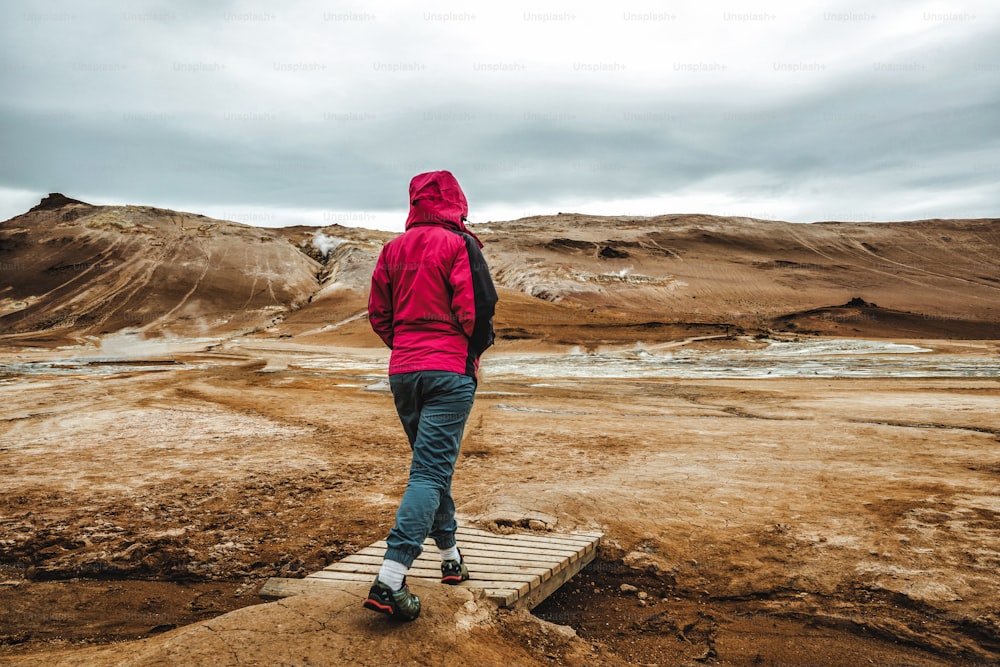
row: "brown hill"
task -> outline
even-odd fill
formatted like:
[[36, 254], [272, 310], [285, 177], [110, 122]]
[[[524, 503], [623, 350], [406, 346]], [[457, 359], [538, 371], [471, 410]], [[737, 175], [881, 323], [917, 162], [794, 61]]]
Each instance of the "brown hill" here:
[[0, 225], [0, 258], [4, 279], [0, 294], [0, 332], [13, 340], [40, 342], [133, 329], [144, 332], [185, 336], [231, 333], [258, 328], [305, 302], [318, 288], [316, 275], [323, 266], [270, 230], [161, 209], [133, 206], [94, 206], [53, 193], [28, 212]]
[[[996, 220], [935, 220], [893, 223], [830, 222], [803, 224], [701, 215], [678, 215], [643, 218], [559, 214], [477, 226], [502, 297], [496, 324], [501, 341], [591, 345], [771, 331], [866, 337], [995, 338], [1000, 325], [1000, 226]], [[0, 334], [9, 342], [39, 342], [132, 329], [151, 334], [222, 336], [263, 330], [266, 335], [309, 336], [312, 342], [377, 345], [364, 319], [368, 280], [379, 249], [392, 233], [342, 227], [263, 229], [188, 213], [137, 206], [93, 206], [55, 193], [25, 214], [0, 224], [0, 264], [5, 280], [0, 292]], [[853, 299], [878, 306], [851, 306]]]
[[[603, 218], [561, 214], [488, 226], [494, 232], [484, 235], [498, 282], [545, 300], [586, 310], [581, 320], [642, 326], [655, 333], [682, 324], [753, 331], [773, 328], [841, 335], [977, 338], [995, 337], [1000, 316], [1000, 227], [995, 220], [940, 220], [894, 223], [794, 223], [694, 215], [647, 218]], [[854, 320], [846, 313], [811, 322], [808, 314], [857, 298], [908, 316], [875, 318], [871, 308], [866, 319]]]

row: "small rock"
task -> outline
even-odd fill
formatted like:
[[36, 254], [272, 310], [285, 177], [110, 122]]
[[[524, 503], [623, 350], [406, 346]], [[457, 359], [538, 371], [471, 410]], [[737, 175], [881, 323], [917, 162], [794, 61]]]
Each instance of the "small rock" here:
[[115, 553], [112, 557], [113, 560], [117, 560], [132, 561], [141, 559], [146, 553], [145, 546], [142, 542], [137, 542], [132, 544], [122, 551]]
[[623, 564], [630, 568], [649, 572], [654, 574], [664, 572], [664, 565], [655, 555], [638, 551], [634, 551], [627, 554], [622, 560]]
[[644, 591], [638, 591], [637, 596], [640, 601], [644, 601], [648, 598], [648, 594]]
[[565, 637], [569, 639], [574, 639], [577, 635], [576, 631], [572, 627], [564, 625], [556, 625], [555, 628], [556, 632]]
[[540, 520], [536, 519], [532, 519], [528, 521], [528, 529], [535, 531], [546, 531], [549, 529], [548, 525], [544, 522]]
[[626, 583], [620, 584], [620, 591], [624, 593], [634, 593], [638, 592], [638, 588], [632, 585]]

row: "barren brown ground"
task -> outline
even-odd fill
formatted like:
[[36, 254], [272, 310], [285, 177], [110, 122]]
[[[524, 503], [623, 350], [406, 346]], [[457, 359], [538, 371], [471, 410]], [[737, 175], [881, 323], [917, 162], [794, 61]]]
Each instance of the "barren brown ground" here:
[[[356, 590], [266, 604], [255, 595], [266, 577], [304, 575], [385, 536], [405, 481], [409, 453], [387, 392], [379, 386], [386, 354], [379, 350], [314, 348], [287, 340], [244, 339], [203, 352], [175, 350], [168, 365], [95, 366], [0, 379], [0, 664], [376, 664], [388, 654], [410, 664], [460, 664], [477, 656], [480, 664], [673, 664], [984, 665], [1000, 661], [1000, 383], [996, 378], [712, 379], [525, 377], [492, 373], [487, 359], [453, 487], [462, 520], [496, 531], [545, 524], [550, 530], [601, 529], [606, 534], [599, 559], [530, 615], [498, 612], [455, 591], [422, 590], [428, 613], [402, 630], [360, 611]], [[935, 347], [980, 360], [998, 359], [995, 343]], [[334, 370], [323, 361], [334, 353], [358, 359], [358, 368]], [[6, 358], [57, 358], [68, 353], [20, 350]], [[522, 350], [512, 341], [487, 354], [497, 361]]]
[[[418, 586], [427, 606], [417, 623], [394, 628], [359, 607], [363, 586], [263, 604], [256, 594], [266, 577], [306, 574], [385, 536], [405, 482], [408, 452], [384, 385], [385, 357], [364, 318], [368, 284], [377, 253], [393, 234], [341, 227], [268, 229], [144, 206], [94, 206], [56, 194], [0, 226], [0, 661], [20, 665], [586, 664], [981, 665], [1000, 661], [1000, 552], [998, 314], [1000, 229], [995, 219], [801, 224], [696, 214], [637, 218], [558, 214], [476, 226], [502, 298], [497, 311], [498, 346], [489, 351], [454, 486], [463, 520], [490, 529], [603, 529], [601, 558], [531, 614], [503, 612], [461, 590]], [[801, 337], [808, 347], [828, 337], [878, 340], [869, 364], [894, 369], [867, 379], [831, 371], [830, 356], [786, 379], [764, 349], [774, 337]], [[758, 378], [696, 379], [641, 377], [644, 355], [672, 355], [682, 368], [690, 348], [744, 350], [717, 360], [716, 372], [751, 366]], [[892, 341], [935, 349], [934, 363], [959, 377], [930, 379], [884, 348]], [[25, 361], [49, 361], [48, 367], [10, 368]], [[611, 377], [577, 371], [616, 367]]]

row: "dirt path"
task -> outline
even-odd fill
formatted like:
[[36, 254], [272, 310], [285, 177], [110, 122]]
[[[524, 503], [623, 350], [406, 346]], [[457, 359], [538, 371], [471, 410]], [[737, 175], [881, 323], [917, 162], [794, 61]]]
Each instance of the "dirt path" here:
[[[499, 665], [548, 640], [553, 663], [623, 660], [632, 664], [794, 664], [822, 654], [824, 664], [988, 664], [1000, 660], [1000, 446], [1000, 382], [991, 378], [666, 380], [493, 376], [485, 372], [453, 487], [462, 517], [483, 527], [599, 528], [607, 534], [600, 559], [536, 611], [539, 617], [576, 630], [577, 638], [525, 617], [488, 612], [481, 636]], [[265, 577], [313, 571], [385, 535], [405, 481], [408, 452], [389, 399], [370, 369], [332, 371], [308, 366], [304, 350], [273, 341], [250, 357], [178, 356], [176, 370], [133, 370], [105, 377], [73, 372], [0, 381], [0, 663], [20, 664], [51, 649], [143, 637], [148, 651], [201, 636], [189, 625], [242, 606], [241, 619], [276, 613], [253, 595]], [[357, 631], [365, 615], [323, 608]], [[358, 646], [385, 632], [369, 622]], [[434, 632], [429, 625], [420, 650], [432, 651]], [[444, 595], [434, 603], [465, 605]]]

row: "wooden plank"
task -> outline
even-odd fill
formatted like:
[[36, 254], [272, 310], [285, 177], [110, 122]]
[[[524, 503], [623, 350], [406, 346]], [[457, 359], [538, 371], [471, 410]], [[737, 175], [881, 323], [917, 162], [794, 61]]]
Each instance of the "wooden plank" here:
[[[463, 547], [462, 552], [467, 558], [469, 564], [496, 564], [504, 562], [514, 562], [525, 563], [536, 566], [551, 565], [558, 565], [565, 562], [573, 563], [579, 558], [596, 552], [596, 541], [575, 550], [568, 549], [555, 552], [512, 546], [485, 548]], [[362, 550], [354, 555], [373, 559], [380, 563], [385, 550], [377, 543]], [[430, 554], [425, 551], [414, 563], [424, 563], [438, 567], [437, 554]]]
[[560, 551], [577, 549], [586, 544], [586, 542], [562, 542], [531, 536], [522, 536], [513, 534], [504, 536], [491, 534], [481, 535], [456, 535], [459, 548], [465, 544], [503, 545]]
[[482, 580], [471, 580], [463, 584], [464, 587], [475, 589], [496, 589], [513, 590], [517, 592], [518, 597], [529, 594], [531, 587], [531, 583], [523, 581], [521, 582], [515, 582], [499, 580], [494, 580], [487, 578]]
[[[481, 569], [485, 566], [498, 566], [507, 565], [531, 568], [545, 568], [551, 570], [562, 570], [568, 563], [564, 557], [541, 556], [509, 552], [498, 554], [485, 551], [471, 550], [467, 553], [464, 549], [462, 554], [469, 567]], [[365, 562], [381, 564], [383, 556], [381, 551], [377, 555], [363, 550], [351, 556], [345, 557], [343, 561], [360, 563]], [[424, 554], [414, 561], [414, 566], [440, 568], [440, 561], [438, 557]]]
[[566, 532], [550, 531], [527, 531], [519, 529], [515, 529], [508, 533], [498, 533], [498, 532], [467, 525], [459, 525], [457, 529], [457, 533], [496, 535], [534, 535], [541, 534], [557, 536], [561, 539], [573, 539], [582, 536], [590, 538], [604, 535], [601, 531], [578, 530]]
[[[475, 576], [470, 571], [470, 581], [480, 581], [484, 580], [514, 582], [514, 583], [526, 581], [531, 585], [536, 585], [542, 581], [538, 575], [533, 575], [521, 573], [484, 573], [480, 576]], [[308, 576], [307, 578], [324, 578], [337, 579], [342, 578], [346, 575], [362, 576], [364, 580], [372, 580], [377, 574], [377, 570], [363, 570], [346, 563], [344, 569], [330, 570], [326, 569]], [[440, 582], [440, 571], [420, 570], [410, 568], [407, 577]]]
[[[537, 580], [526, 580], [522, 578], [510, 578], [485, 576], [481, 579], [471, 579], [461, 585], [470, 588], [492, 588], [518, 590], [522, 594], [527, 594], [532, 588], [532, 583], [536, 587], [540, 586], [541, 582]], [[359, 577], [358, 573], [344, 572], [330, 572], [322, 571], [309, 576], [304, 579], [314, 582], [350, 582], [361, 581], [370, 583], [375, 579], [376, 574], [366, 574]], [[439, 584], [439, 578], [426, 578], [412, 575], [408, 573], [407, 579], [428, 583]]]
[[[502, 542], [498, 541], [464, 541], [457, 546], [464, 552], [468, 549], [473, 548], [482, 550], [501, 551], [510, 551], [559, 556], [576, 552], [582, 547], [578, 546], [565, 546], [557, 547], [536, 545], [538, 544], [519, 543], [515, 541]], [[388, 545], [383, 541], [375, 543], [370, 547], [384, 551]], [[425, 552], [437, 556], [439, 552], [435, 549], [432, 550], [425, 546]]]
[[[468, 556], [464, 556], [464, 562], [471, 566], [482, 568], [507, 566], [512, 568], [533, 570], [538, 569], [551, 570], [550, 565], [561, 561], [540, 562], [536, 560], [501, 558], [483, 558]], [[384, 557], [361, 554], [355, 554], [344, 558], [340, 562], [375, 565], [380, 567]], [[438, 558], [419, 558], [413, 562], [413, 567], [422, 567], [440, 570], [441, 562]]]
[[[529, 554], [513, 551], [503, 552], [475, 549], [463, 549], [462, 554], [466, 562], [478, 564], [493, 564], [505, 562], [512, 562], [522, 564], [533, 564], [548, 566], [561, 563], [566, 556], [560, 555]], [[415, 562], [424, 562], [440, 564], [440, 558], [435, 554], [428, 554], [424, 553]], [[381, 553], [374, 557], [379, 559], [383, 557]], [[368, 554], [358, 554], [367, 557], [373, 557]]]
[[[551, 570], [555, 573], [589, 555], [588, 563], [596, 552], [596, 544], [592, 543], [586, 548], [571, 554], [567, 552], [542, 556], [535, 554], [526, 554], [515, 551], [494, 553], [483, 550], [469, 550], [468, 564], [473, 568], [488, 569], [492, 566], [510, 565], [525, 568], [529, 571], [533, 569], [546, 568]], [[374, 566], [381, 565], [382, 552], [377, 549], [371, 549], [346, 558], [340, 562], [357, 563], [368, 563]], [[439, 560], [429, 555], [423, 554], [414, 563], [414, 568], [426, 568], [433, 571], [420, 574], [430, 577], [439, 571]], [[324, 568], [328, 570], [340, 569], [336, 563]], [[483, 553], [488, 555], [481, 559], [473, 556]]]
[[495, 551], [486, 549], [468, 548], [470, 549], [462, 548], [462, 554], [471, 562], [486, 562], [494, 560], [527, 561], [538, 563], [553, 564], [562, 562], [565, 556], [560, 554], [540, 554], [517, 551]]
[[[546, 579], [552, 574], [547, 568], [525, 570], [514, 568], [492, 567], [482, 567], [470, 571], [470, 578], [475, 579], [489, 578], [509, 580], [518, 580], [535, 577]], [[336, 567], [326, 568], [320, 572], [327, 573], [364, 573], [373, 576], [377, 575], [380, 567], [369, 564], [348, 563], [340, 562]], [[441, 577], [440, 569], [419, 567], [415, 565], [408, 570], [408, 576], [439, 581]]]
[[[457, 536], [459, 545], [470, 569], [470, 579], [459, 585], [479, 592], [500, 606], [533, 608], [572, 577], [595, 558], [601, 534], [596, 533], [557, 534], [553, 533], [539, 534], [512, 533], [501, 535], [467, 527], [460, 527]], [[381, 565], [386, 546], [383, 540], [366, 547], [325, 568], [302, 579], [271, 578], [259, 593], [264, 597], [283, 597], [338, 584], [373, 581]], [[440, 582], [440, 557], [432, 540], [427, 540], [423, 553], [416, 559], [407, 575], [417, 582]]]
[[593, 550], [588, 558], [579, 560], [573, 567], [566, 569], [544, 582], [526, 595], [522, 595], [513, 603], [513, 607], [531, 610], [543, 601], [569, 580], [596, 557], [596, 550]]
[[[510, 563], [505, 561], [496, 561], [490, 564], [482, 563], [475, 563], [467, 560], [468, 567], [478, 573], [501, 573], [538, 575], [547, 578], [551, 573], [552, 568], [541, 566]], [[356, 571], [371, 571], [377, 574], [382, 562], [382, 557], [354, 555], [343, 559], [337, 564], [347, 564], [360, 566]], [[436, 576], [440, 579], [440, 560], [416, 560], [412, 565], [410, 571], [415, 573], [419, 571], [426, 576]], [[346, 569], [336, 568], [340, 571], [352, 571]], [[327, 567], [325, 571], [334, 571]]]
[[521, 533], [497, 534], [481, 531], [465, 533], [460, 529], [456, 535], [457, 541], [468, 540], [500, 540], [508, 538], [512, 538], [521, 543], [527, 542], [565, 546], [585, 546], [593, 541], [594, 536], [547, 533]]
[[[496, 536], [486, 537], [476, 536], [466, 537], [458, 536], [457, 545], [461, 550], [472, 547], [479, 548], [508, 548], [533, 549], [558, 552], [573, 551], [587, 546], [593, 542], [575, 542], [571, 543], [555, 542], [544, 540], [526, 540], [520, 539], [516, 536], [506, 536], [502, 537]], [[422, 545], [425, 552], [437, 555], [439, 551], [430, 541]], [[384, 547], [386, 542], [382, 540], [370, 546]]]
[[[308, 576], [318, 576], [325, 574], [352, 573], [364, 573], [372, 577], [376, 576], [379, 571], [379, 567], [365, 564], [347, 563], [339, 562], [321, 571]], [[426, 568], [416, 567], [411, 567], [407, 573], [411, 577], [426, 579], [440, 579], [440, 570], [434, 570]]]
[[465, 534], [460, 531], [455, 535], [458, 542], [473, 540], [496, 541], [513, 540], [520, 544], [535, 543], [542, 545], [565, 546], [574, 547], [585, 546], [600, 538], [601, 534], [569, 534], [547, 533], [521, 533], [497, 534], [481, 531]]
[[[563, 558], [567, 554], [576, 552], [572, 550], [566, 550], [556, 551], [535, 549], [530, 547], [520, 546], [469, 544], [459, 546], [462, 555], [479, 556], [486, 558], [523, 557], [545, 560], [557, 561]], [[428, 557], [439, 558], [438, 553], [428, 553]]]
[[486, 588], [483, 592], [487, 598], [493, 600], [499, 607], [510, 607], [516, 601], [520, 593], [516, 590], [506, 589]]
[[465, 540], [459, 543], [459, 548], [466, 544], [479, 544], [493, 546], [513, 546], [519, 548], [526, 548], [555, 551], [572, 551], [587, 547], [590, 543], [586, 542], [574, 543], [561, 543], [542, 540], [532, 540], [512, 539], [508, 538], [504, 539], [475, 538], [471, 540]]
[[591, 538], [584, 536], [574, 536], [555, 533], [495, 533], [480, 530], [472, 531], [464, 531], [460, 528], [456, 534], [456, 540], [493, 539], [513, 539], [538, 542], [545, 542], [557, 544], [576, 545], [587, 543]]

